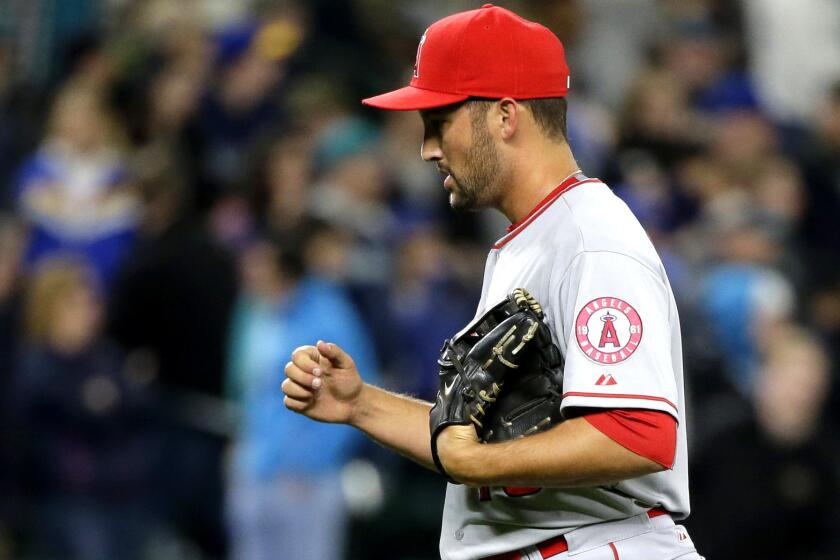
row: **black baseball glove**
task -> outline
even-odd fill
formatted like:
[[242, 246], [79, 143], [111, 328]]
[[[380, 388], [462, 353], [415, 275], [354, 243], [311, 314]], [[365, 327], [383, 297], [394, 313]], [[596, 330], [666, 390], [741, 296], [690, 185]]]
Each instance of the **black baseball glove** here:
[[469, 325], [456, 336], [444, 342], [439, 360], [439, 391], [430, 415], [431, 445], [433, 458], [439, 471], [446, 475], [437, 453], [437, 436], [446, 426], [474, 424], [479, 437], [484, 442], [501, 441], [529, 435], [548, 428], [561, 421], [560, 404], [562, 398], [563, 360], [559, 349], [554, 345], [540, 305], [525, 289], [517, 288], [505, 299]]

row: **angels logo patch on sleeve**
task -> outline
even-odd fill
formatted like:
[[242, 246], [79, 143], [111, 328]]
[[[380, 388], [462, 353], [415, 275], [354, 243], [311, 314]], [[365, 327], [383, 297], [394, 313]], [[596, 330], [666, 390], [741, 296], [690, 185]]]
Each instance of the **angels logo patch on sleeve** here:
[[642, 339], [643, 328], [641, 318], [633, 306], [618, 298], [608, 297], [600, 297], [588, 302], [577, 315], [575, 329], [576, 340], [581, 351], [591, 360], [600, 364], [609, 365], [620, 363], [632, 356], [638, 348]]

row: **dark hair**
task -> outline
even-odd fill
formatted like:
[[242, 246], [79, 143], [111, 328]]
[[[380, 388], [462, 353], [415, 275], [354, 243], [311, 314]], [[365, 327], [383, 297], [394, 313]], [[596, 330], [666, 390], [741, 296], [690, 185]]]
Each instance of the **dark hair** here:
[[567, 137], [567, 102], [565, 97], [556, 97], [552, 98], [544, 98], [524, 100], [520, 102], [525, 105], [530, 109], [535, 120], [544, 134], [553, 140], [558, 141], [566, 141]]
[[273, 249], [277, 263], [285, 275], [294, 280], [299, 280], [310, 272], [306, 254], [314, 239], [320, 235], [332, 233], [338, 231], [333, 224], [319, 218], [307, 216], [299, 223], [286, 231], [267, 231], [266, 239]]
[[[517, 100], [520, 104], [525, 105], [531, 112], [535, 121], [545, 136], [554, 141], [563, 142], [567, 140], [567, 126], [566, 122], [567, 106], [566, 97], [553, 97], [551, 98], [544, 98]], [[481, 108], [485, 113], [496, 99], [472, 98], [468, 100], [471, 111], [474, 107]]]

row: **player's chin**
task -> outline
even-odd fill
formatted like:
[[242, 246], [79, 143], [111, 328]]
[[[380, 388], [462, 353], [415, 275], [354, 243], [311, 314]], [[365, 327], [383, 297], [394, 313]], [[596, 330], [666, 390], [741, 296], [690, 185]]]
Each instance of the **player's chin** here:
[[463, 212], [467, 212], [477, 210], [477, 206], [476, 201], [473, 197], [467, 196], [460, 192], [454, 191], [449, 192], [449, 203], [451, 208], [456, 211]]

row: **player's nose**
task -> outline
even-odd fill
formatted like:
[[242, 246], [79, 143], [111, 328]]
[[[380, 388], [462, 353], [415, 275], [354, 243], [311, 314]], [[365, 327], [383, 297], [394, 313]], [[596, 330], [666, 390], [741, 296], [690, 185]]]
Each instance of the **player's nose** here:
[[432, 136], [425, 137], [421, 146], [421, 158], [428, 162], [443, 160], [443, 156], [438, 139]]

